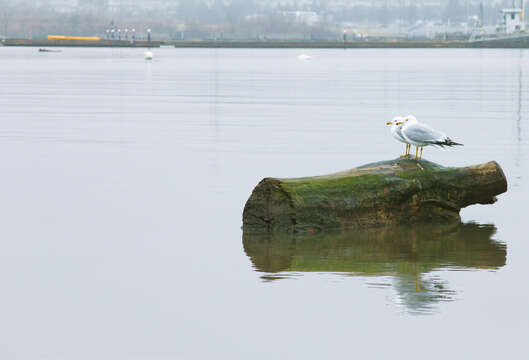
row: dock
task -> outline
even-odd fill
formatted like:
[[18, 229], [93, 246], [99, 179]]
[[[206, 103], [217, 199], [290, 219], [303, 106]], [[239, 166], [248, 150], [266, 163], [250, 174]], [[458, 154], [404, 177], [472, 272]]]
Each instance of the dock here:
[[163, 43], [159, 41], [135, 41], [133, 42], [129, 40], [105, 40], [93, 41], [75, 40], [63, 39], [51, 40], [45, 39], [41, 40], [19, 39], [7, 39], [3, 41], [3, 46], [51, 47], [120, 47], [157, 48]]
[[499, 48], [529, 48], [529, 36], [522, 39], [502, 39], [467, 41], [363, 41], [335, 42], [301, 41], [286, 41], [282, 42], [278, 41], [181, 41], [165, 42], [161, 45], [171, 45], [177, 48], [277, 48], [294, 49], [298, 48], [345, 49], [391, 48]]
[[255, 41], [205, 40], [150, 41], [110, 40], [89, 41], [65, 39], [49, 39], [41, 40], [19, 39], [5, 39], [2, 44], [6, 46], [64, 47], [127, 47], [156, 48], [162, 46], [171, 46], [177, 48], [252, 48], [303, 49], [347, 49], [408, 48], [412, 49], [427, 48], [481, 48], [504, 49], [529, 48], [529, 33], [518, 36], [508, 37], [500, 37], [467, 41], [405, 40], [369, 40], [337, 41], [312, 41], [308, 40], [290, 41], [275, 41], [271, 40]]

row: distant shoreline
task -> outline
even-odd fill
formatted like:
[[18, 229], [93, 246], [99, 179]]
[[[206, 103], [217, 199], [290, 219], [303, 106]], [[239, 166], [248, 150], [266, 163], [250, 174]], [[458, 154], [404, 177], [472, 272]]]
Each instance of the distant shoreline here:
[[519, 36], [521, 37], [491, 39], [468, 42], [469, 41], [403, 41], [399, 40], [389, 41], [359, 41], [337, 42], [295, 41], [150, 41], [138, 41], [132, 42], [124, 40], [103, 40], [99, 41], [51, 40], [7, 39], [3, 42], [3, 46], [68, 47], [125, 47], [156, 48], [162, 46], [172, 46], [176, 48], [254, 48], [315, 49], [319, 48], [328, 49], [354, 49], [377, 48], [488, 48], [529, 48], [529, 36]]
[[303, 41], [281, 42], [273, 41], [251, 42], [229, 42], [225, 41], [221, 42], [209, 41], [186, 41], [166, 42], [161, 45], [169, 45], [178, 48], [283, 48], [287, 49], [292, 48], [299, 48], [350, 49], [381, 48], [529, 48], [529, 36], [524, 41], [516, 40], [495, 40], [468, 42], [450, 41], [362, 41], [340, 42], [319, 42]]

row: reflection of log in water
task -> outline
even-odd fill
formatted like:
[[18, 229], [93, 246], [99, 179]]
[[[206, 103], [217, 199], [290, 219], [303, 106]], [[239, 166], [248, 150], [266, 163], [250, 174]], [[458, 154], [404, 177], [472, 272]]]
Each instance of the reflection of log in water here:
[[403, 301], [411, 308], [423, 308], [428, 303], [440, 301], [451, 296], [443, 282], [425, 275], [435, 269], [450, 268], [473, 269], [498, 269], [506, 264], [506, 249], [504, 244], [495, 241], [491, 238], [497, 229], [492, 225], [464, 224], [459, 223], [442, 225], [416, 225], [412, 227], [386, 228], [340, 233], [331, 233], [301, 237], [288, 236], [276, 237], [268, 235], [255, 235], [243, 234], [243, 243], [246, 254], [250, 257], [257, 271], [268, 273], [291, 272], [342, 272], [352, 276], [395, 276], [394, 286]]

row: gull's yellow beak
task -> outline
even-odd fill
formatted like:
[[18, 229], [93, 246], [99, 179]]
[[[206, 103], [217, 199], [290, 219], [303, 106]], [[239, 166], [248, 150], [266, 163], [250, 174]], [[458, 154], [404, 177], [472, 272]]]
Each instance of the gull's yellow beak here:
[[401, 125], [404, 123], [401, 121], [397, 122], [396, 121], [396, 125]]
[[387, 125], [392, 125], [392, 121], [390, 121], [385, 124]]

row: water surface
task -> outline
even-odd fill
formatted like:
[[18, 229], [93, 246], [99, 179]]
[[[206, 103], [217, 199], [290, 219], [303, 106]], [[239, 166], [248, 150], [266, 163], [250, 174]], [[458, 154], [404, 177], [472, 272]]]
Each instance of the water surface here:
[[[0, 146], [2, 166], [1, 186], [0, 296], [0, 357], [8, 359], [241, 359], [358, 357], [387, 359], [402, 357], [522, 358], [529, 329], [529, 297], [526, 224], [528, 158], [529, 54], [526, 50], [420, 49], [304, 50], [313, 60], [298, 61], [299, 50], [205, 49], [155, 49], [153, 62], [144, 62], [142, 49], [65, 49], [60, 53], [38, 53], [36, 48], [0, 48]], [[384, 123], [395, 115], [412, 113], [466, 146], [449, 152], [426, 148], [424, 158], [448, 166], [463, 166], [495, 160], [504, 168], [510, 187], [493, 206], [473, 206], [462, 211], [463, 224], [452, 228], [434, 227], [373, 231], [274, 241], [242, 238], [242, 209], [254, 186], [264, 177], [295, 177], [330, 173], [397, 156], [404, 149], [391, 138]]]

